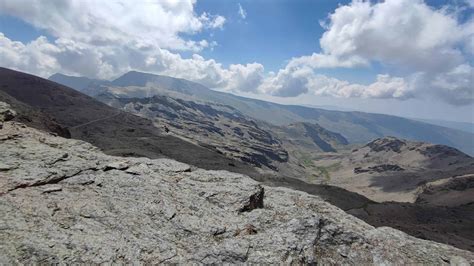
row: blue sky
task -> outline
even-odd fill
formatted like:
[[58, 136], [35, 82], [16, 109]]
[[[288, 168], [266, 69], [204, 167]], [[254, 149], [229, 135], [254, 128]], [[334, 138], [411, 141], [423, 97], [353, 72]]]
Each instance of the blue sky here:
[[[329, 13], [335, 9], [341, 4], [349, 3], [349, 1], [322, 0], [318, 1], [306, 0], [286, 1], [282, 0], [272, 1], [268, 0], [254, 1], [226, 1], [206, 0], [197, 2], [196, 10], [202, 12], [206, 10], [223, 15], [228, 19], [225, 30], [213, 32], [211, 37], [220, 44], [212, 50], [207, 50], [203, 52], [204, 57], [216, 58], [225, 65], [240, 63], [244, 64], [254, 62], [262, 63], [267, 71], [277, 71], [285, 66], [289, 59], [310, 54], [314, 52], [320, 52], [319, 39], [325, 30], [320, 26], [320, 20], [325, 20]], [[329, 74], [339, 78], [350, 78], [353, 82], [369, 83], [382, 66], [378, 66], [378, 69], [369, 68], [348, 70], [344, 69], [321, 70], [321, 73]], [[245, 19], [241, 18], [238, 13], [239, 3], [247, 14]], [[207, 31], [204, 35], [211, 36]]]
[[[55, 72], [110, 79], [131, 69], [191, 79], [214, 89], [251, 97], [294, 104], [331, 105], [372, 112], [391, 113], [405, 116], [464, 121], [474, 121], [472, 78], [473, 53], [469, 41], [474, 35], [473, 10], [474, 0], [391, 0], [385, 1], [281, 0], [273, 1], [267, 0], [251, 1], [183, 0], [170, 4], [161, 0], [127, 1], [107, 1], [77, 0], [53, 2], [17, 0], [0, 0], [0, 41], [4, 49], [0, 51], [0, 65], [47, 77]], [[321, 21], [325, 22], [328, 27], [321, 27]], [[240, 7], [245, 14], [239, 13]]]
[[[277, 71], [285, 66], [287, 61], [293, 57], [298, 57], [321, 51], [319, 40], [325, 30], [320, 25], [320, 20], [326, 20], [328, 15], [339, 6], [350, 3], [350, 0], [343, 1], [327, 0], [278, 0], [274, 1], [268, 0], [219, 1], [215, 0], [197, 1], [196, 13], [209, 12], [223, 15], [228, 19], [224, 30], [210, 33], [205, 32], [196, 38], [209, 37], [216, 41], [219, 45], [212, 50], [206, 50], [202, 53], [205, 57], [214, 58], [226, 65], [239, 63], [244, 64], [254, 62], [262, 63], [267, 71]], [[330, 74], [335, 77], [348, 79], [352, 81], [366, 84], [372, 81], [376, 74], [385, 70], [381, 64], [375, 64], [369, 67], [352, 69], [329, 69], [319, 70], [324, 74]], [[453, 5], [462, 1], [442, 0], [431, 0], [426, 2], [430, 7], [439, 8], [449, 5]], [[247, 14], [246, 19], [242, 19], [238, 13], [239, 3]], [[468, 19], [465, 12], [462, 20]]]

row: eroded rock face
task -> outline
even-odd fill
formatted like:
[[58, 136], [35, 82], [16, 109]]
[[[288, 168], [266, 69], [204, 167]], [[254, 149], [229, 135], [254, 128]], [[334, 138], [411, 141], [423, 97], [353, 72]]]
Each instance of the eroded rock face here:
[[187, 165], [168, 159], [123, 158], [104, 155], [96, 148], [85, 142], [61, 138], [32, 129], [15, 122], [5, 122], [0, 130], [0, 157], [6, 166], [0, 173], [0, 264], [31, 263], [264, 263], [380, 264], [385, 263], [397, 264], [420, 263], [431, 264], [474, 263], [474, 254], [445, 245], [417, 239], [390, 228], [374, 228], [314, 196], [288, 189], [264, 187], [246, 176], [223, 171], [194, 170]]

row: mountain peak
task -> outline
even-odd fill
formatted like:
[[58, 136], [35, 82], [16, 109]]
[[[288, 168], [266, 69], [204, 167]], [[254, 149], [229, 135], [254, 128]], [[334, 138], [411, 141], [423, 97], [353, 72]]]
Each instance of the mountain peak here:
[[173, 78], [150, 73], [140, 72], [133, 70], [128, 72], [127, 72], [114, 80], [111, 83], [116, 86], [146, 86], [148, 83], [153, 82], [159, 82], [160, 80], [167, 79], [173, 79]]
[[56, 73], [52, 75], [49, 77], [47, 78], [51, 80], [56, 78], [63, 77], [71, 77], [69, 76], [68, 76], [58, 72], [59, 73]]

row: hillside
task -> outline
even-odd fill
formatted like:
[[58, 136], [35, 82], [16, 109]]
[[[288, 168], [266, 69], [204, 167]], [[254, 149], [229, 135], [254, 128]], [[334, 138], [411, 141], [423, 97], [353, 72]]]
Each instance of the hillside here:
[[357, 112], [330, 111], [322, 109], [300, 106], [284, 105], [252, 99], [242, 97], [227, 93], [214, 91], [194, 82], [165, 76], [143, 73], [132, 71], [112, 81], [106, 86], [99, 86], [90, 90], [89, 95], [94, 96], [106, 92], [122, 98], [127, 97], [151, 97], [158, 94], [194, 101], [213, 102], [233, 107], [249, 117], [277, 125], [286, 125], [298, 122], [305, 122], [316, 123], [331, 131], [339, 133], [351, 143], [364, 143], [380, 137], [389, 136], [452, 146], [474, 156], [474, 145], [472, 141], [474, 134], [466, 132], [399, 117], [386, 115]]
[[304, 148], [313, 152], [336, 152], [338, 147], [349, 144], [348, 142], [341, 134], [329, 131], [317, 124], [298, 122], [286, 126], [272, 127], [272, 131], [284, 138], [286, 142], [293, 144], [298, 149]]
[[[454, 148], [442, 145], [411, 141], [390, 137], [385, 137], [370, 142], [363, 146], [335, 154], [312, 158], [312, 164], [326, 168], [330, 177], [327, 184], [338, 186], [363, 195], [373, 200], [381, 202], [386, 201], [414, 202], [419, 192], [427, 183], [462, 175], [474, 173], [474, 158]], [[338, 167], [329, 168], [336, 163]]]
[[[254, 170], [246, 164], [228, 158], [214, 151], [191, 143], [166, 133], [162, 127], [158, 128], [149, 120], [111, 107], [77, 91], [51, 81], [27, 74], [0, 67], [0, 92], [8, 96], [7, 102], [17, 109], [19, 105], [27, 106], [30, 113], [44, 114], [61, 126], [69, 131], [72, 138], [79, 139], [89, 142], [100, 148], [108, 154], [126, 156], [145, 156], [151, 158], [159, 158], [168, 157], [206, 169], [230, 170], [251, 175], [257, 174]], [[44, 130], [44, 126], [34, 122], [34, 119], [26, 119], [25, 124]], [[28, 113], [24, 113], [19, 109], [20, 114], [28, 117]]]
[[156, 126], [164, 129], [168, 134], [182, 138], [201, 146], [206, 147], [226, 156], [262, 168], [277, 170], [275, 163], [288, 161], [287, 151], [282, 148], [281, 141], [277, 139], [269, 132], [260, 128], [253, 120], [245, 116], [230, 106], [202, 104], [163, 96], [156, 96], [148, 98], [120, 98], [112, 97], [108, 98], [102, 94], [99, 99], [123, 110], [151, 120]]

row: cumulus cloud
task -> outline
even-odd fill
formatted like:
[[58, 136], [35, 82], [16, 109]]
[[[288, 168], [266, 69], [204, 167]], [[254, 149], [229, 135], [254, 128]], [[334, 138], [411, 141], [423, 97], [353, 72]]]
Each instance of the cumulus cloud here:
[[48, 41], [46, 37], [40, 37], [27, 44], [21, 43], [23, 42], [13, 41], [8, 38], [2, 33], [0, 33], [0, 56], [2, 65], [13, 68], [44, 76], [53, 72], [60, 68], [57, 56], [64, 48]]
[[[450, 13], [447, 8], [437, 9], [428, 6], [421, 0], [388, 0], [376, 3], [355, 0], [348, 5], [341, 6], [329, 15], [327, 22], [320, 23], [326, 30], [320, 39], [321, 53], [315, 53], [309, 56], [304, 56], [291, 59], [286, 69], [293, 69], [297, 72], [308, 67], [313, 69], [324, 68], [344, 67], [348, 68], [369, 66], [374, 62], [379, 63], [409, 74], [403, 79], [413, 80], [411, 90], [441, 96], [448, 101], [454, 104], [467, 104], [472, 103], [473, 86], [466, 86], [467, 69], [473, 70], [468, 59], [474, 53], [474, 20], [470, 19], [464, 23], [459, 22], [455, 13]], [[368, 92], [360, 95], [374, 96], [384, 95], [394, 89], [393, 83], [380, 82], [380, 75], [372, 86], [367, 87]], [[293, 95], [306, 90], [295, 88], [296, 92], [290, 93], [283, 91], [281, 95]], [[354, 96], [359, 94], [347, 93], [347, 86], [343, 86], [344, 90], [341, 94]], [[400, 89], [397, 94], [388, 93], [395, 98], [406, 98], [396, 96], [406, 89]], [[450, 87], [444, 81], [449, 80]], [[375, 92], [380, 89], [380, 93]]]
[[324, 55], [332, 56], [338, 58], [341, 64], [351, 61], [354, 57], [408, 67], [414, 70], [437, 71], [439, 67], [446, 68], [455, 67], [464, 61], [463, 52], [457, 45], [467, 45], [473, 35], [472, 28], [474, 24], [470, 21], [464, 24], [459, 24], [454, 14], [447, 13], [444, 9], [435, 10], [420, 0], [389, 0], [373, 4], [369, 2], [355, 1], [346, 6], [342, 6], [329, 16], [328, 28], [319, 41]]
[[316, 74], [313, 69], [309, 67], [297, 68], [288, 67], [279, 71], [277, 74], [267, 78], [260, 88], [264, 92], [277, 96], [288, 97], [297, 96], [304, 93], [308, 93], [320, 96], [328, 96], [342, 98], [358, 97], [359, 98], [378, 98], [382, 99], [387, 98], [406, 99], [414, 97], [413, 89], [409, 82], [403, 78], [397, 77], [392, 77], [386, 74], [379, 74], [374, 82], [368, 85], [356, 84], [319, 74]]
[[188, 79], [212, 88], [230, 91], [256, 91], [265, 75], [263, 65], [256, 63], [243, 65], [233, 64], [226, 68], [214, 60], [195, 54], [186, 59], [172, 50], [187, 50], [198, 51], [204, 48], [212, 48], [218, 44], [214, 41], [201, 40], [199, 41], [183, 39], [180, 34], [185, 33], [191, 34], [207, 29], [222, 29], [226, 21], [224, 17], [205, 12], [196, 16], [193, 7], [195, 0], [171, 1], [162, 0], [156, 1], [114, 1], [110, 2], [86, 0], [68, 1], [46, 1], [0, 0], [0, 12], [18, 17], [52, 34], [56, 39], [51, 41], [42, 36], [28, 43], [13, 41], [0, 32], [0, 55], [1, 65], [46, 77], [57, 72], [68, 74], [107, 79], [113, 78], [130, 70], [144, 71]]
[[289, 67], [279, 70], [277, 74], [274, 74], [267, 77], [259, 89], [260, 91], [277, 96], [286, 97], [293, 97], [302, 94], [309, 92], [308, 85], [309, 80], [314, 74], [312, 69], [306, 67], [297, 69]]
[[62, 1], [20, 0], [0, 0], [0, 13], [15, 16], [39, 28], [47, 30], [54, 36], [81, 42], [89, 43], [98, 45], [114, 43], [127, 43], [134, 39], [146, 46], [153, 46], [177, 50], [200, 50], [199, 42], [190, 42], [182, 38], [180, 34], [192, 34], [207, 28], [222, 28], [225, 22], [225, 17], [204, 13], [197, 17], [194, 11], [195, 0], [187, 0], [173, 1], [169, 0], [113, 1], [80, 0]]
[[[376, 3], [354, 0], [351, 4], [339, 6], [322, 25], [326, 30], [320, 40], [321, 52], [291, 59], [286, 66], [275, 73], [265, 73], [264, 66], [258, 63], [244, 64], [232, 64], [227, 67], [212, 59], [206, 59], [198, 54], [185, 58], [178, 53], [182, 50], [197, 52], [203, 49], [211, 49], [218, 44], [210, 40], [195, 40], [184, 37], [206, 30], [222, 30], [226, 22], [223, 16], [208, 13], [196, 14], [194, 10], [195, 0], [171, 1], [114, 1], [110, 2], [87, 0], [64, 1], [18, 0], [0, 0], [0, 13], [18, 17], [38, 28], [48, 31], [56, 39], [50, 40], [43, 36], [26, 43], [15, 41], [0, 33], [0, 65], [9, 67], [46, 77], [57, 72], [106, 79], [113, 78], [129, 70], [144, 71], [188, 79], [219, 90], [270, 94], [282, 97], [292, 97], [307, 93], [320, 96], [405, 99], [427, 95], [435, 95], [452, 104], [473, 104], [473, 68], [469, 60], [474, 55], [474, 19], [461, 23], [448, 8], [437, 9], [427, 6], [422, 0], [388, 0]], [[371, 84], [358, 84], [318, 74], [318, 69], [343, 67], [347, 68], [371, 66], [375, 61], [405, 75], [379, 74]], [[239, 14], [245, 19], [246, 13], [239, 3]]]
[[2, 65], [46, 77], [57, 72], [69, 74], [108, 79], [124, 73], [130, 70], [137, 70], [183, 78], [197, 82], [209, 87], [230, 91], [241, 91], [256, 92], [264, 76], [264, 69], [263, 65], [256, 63], [244, 65], [234, 64], [226, 68], [214, 60], [207, 60], [198, 54], [194, 54], [189, 58], [184, 58], [180, 55], [161, 48], [148, 49], [137, 44], [133, 46], [108, 45], [96, 46], [60, 38], [51, 43], [44, 37], [40, 37], [26, 44], [11, 40], [0, 32], [0, 56]]
[[241, 4], [239, 2], [238, 5], [238, 12], [239, 16], [243, 19], [246, 19], [247, 13], [243, 8]]
[[225, 73], [225, 77], [228, 82], [224, 89], [229, 91], [233, 91], [238, 92], [238, 91], [247, 92], [257, 92], [260, 85], [264, 79], [264, 66], [258, 63], [245, 64], [247, 65], [236, 64], [230, 65], [228, 70]]

